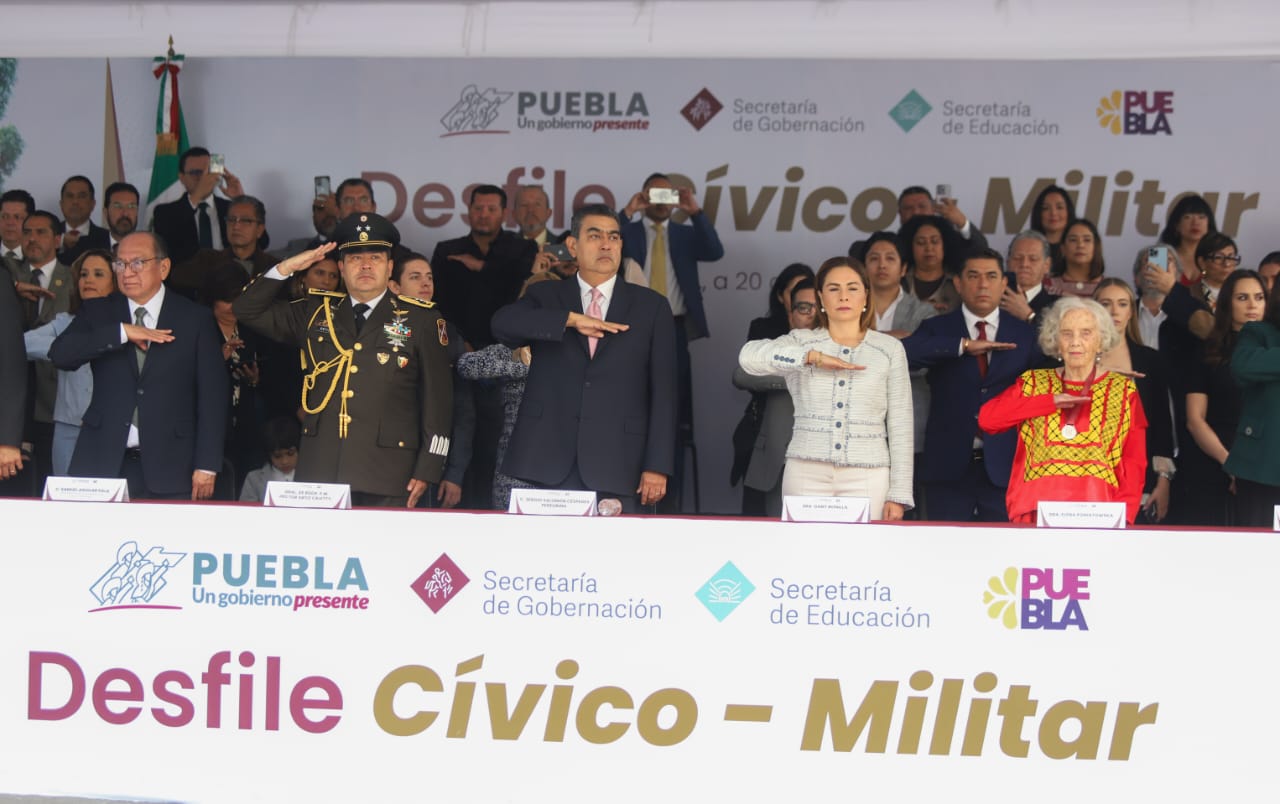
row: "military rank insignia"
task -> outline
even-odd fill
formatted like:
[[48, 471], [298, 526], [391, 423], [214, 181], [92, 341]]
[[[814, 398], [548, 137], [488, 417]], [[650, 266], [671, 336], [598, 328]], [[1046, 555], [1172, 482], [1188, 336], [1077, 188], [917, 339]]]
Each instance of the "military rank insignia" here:
[[444, 319], [437, 319], [438, 340], [441, 346], [448, 346], [449, 342], [446, 327], [446, 323]]

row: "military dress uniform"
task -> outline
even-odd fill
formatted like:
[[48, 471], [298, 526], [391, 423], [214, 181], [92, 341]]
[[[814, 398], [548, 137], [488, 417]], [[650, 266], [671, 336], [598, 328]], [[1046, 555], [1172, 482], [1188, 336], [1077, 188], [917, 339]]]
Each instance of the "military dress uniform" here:
[[312, 290], [307, 297], [290, 302], [276, 300], [281, 280], [268, 273], [254, 279], [232, 306], [239, 322], [267, 337], [300, 346], [304, 378], [300, 402], [305, 415], [296, 476], [297, 481], [346, 483], [369, 504], [402, 505], [410, 478], [437, 484], [448, 454], [452, 417], [452, 388], [444, 321], [430, 302], [386, 292], [370, 311], [358, 334], [352, 299], [343, 293]]

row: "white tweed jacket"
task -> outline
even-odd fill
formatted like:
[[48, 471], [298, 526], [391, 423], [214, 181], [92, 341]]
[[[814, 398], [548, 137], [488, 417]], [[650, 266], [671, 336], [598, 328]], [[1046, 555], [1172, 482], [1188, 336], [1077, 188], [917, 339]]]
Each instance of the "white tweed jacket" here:
[[[741, 348], [739, 365], [749, 374], [783, 376], [795, 406], [795, 425], [786, 457], [848, 466], [872, 468], [889, 467], [890, 477], [887, 500], [912, 507], [913, 435], [913, 406], [907, 358], [900, 342], [895, 337], [869, 330], [861, 344], [851, 349], [834, 342], [825, 330], [795, 330], [777, 339], [750, 341]], [[831, 370], [805, 365], [805, 356], [812, 349], [854, 364], [865, 366], [865, 370]]]

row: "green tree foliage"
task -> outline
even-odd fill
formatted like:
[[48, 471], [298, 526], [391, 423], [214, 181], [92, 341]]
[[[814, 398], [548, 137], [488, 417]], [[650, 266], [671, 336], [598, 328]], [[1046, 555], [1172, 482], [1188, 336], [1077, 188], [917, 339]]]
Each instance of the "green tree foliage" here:
[[[0, 191], [4, 186], [4, 179], [14, 172], [23, 149], [24, 143], [16, 128], [11, 125], [0, 127]], [[16, 74], [17, 64], [16, 59], [0, 59], [0, 120], [4, 117], [10, 97]]]

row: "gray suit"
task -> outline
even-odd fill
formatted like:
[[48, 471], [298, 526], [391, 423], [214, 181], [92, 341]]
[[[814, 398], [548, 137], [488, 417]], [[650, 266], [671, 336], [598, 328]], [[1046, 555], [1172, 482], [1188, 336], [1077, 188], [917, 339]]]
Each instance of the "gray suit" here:
[[794, 406], [783, 375], [758, 376], [749, 374], [738, 365], [733, 372], [733, 383], [738, 388], [754, 392], [764, 392], [766, 397], [763, 420], [743, 480], [745, 486], [765, 492], [765, 509], [768, 516], [781, 517], [781, 480], [794, 423]]
[[[49, 323], [58, 313], [69, 312], [72, 281], [70, 267], [55, 261], [47, 288], [56, 295], [53, 300], [45, 299], [36, 313], [36, 305], [29, 303], [27, 328], [31, 329]], [[57, 386], [57, 369], [47, 360], [39, 360], [34, 366], [36, 380], [34, 420], [42, 423], [52, 423]], [[21, 282], [32, 283], [32, 266], [24, 261], [19, 268], [15, 278]]]
[[[921, 300], [904, 288], [897, 306], [894, 310], [892, 320], [884, 326], [885, 331], [898, 330], [913, 333], [924, 320], [936, 316], [938, 312], [931, 303]], [[924, 450], [925, 434], [925, 425], [927, 421], [930, 402], [930, 392], [926, 377], [926, 370], [922, 369], [911, 372], [911, 386], [914, 417], [914, 451], [920, 453]], [[952, 283], [948, 280], [943, 286], [953, 288]]]

